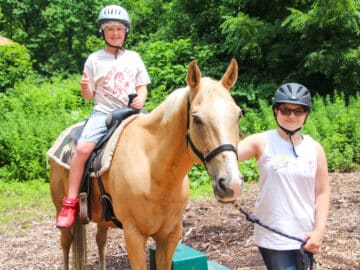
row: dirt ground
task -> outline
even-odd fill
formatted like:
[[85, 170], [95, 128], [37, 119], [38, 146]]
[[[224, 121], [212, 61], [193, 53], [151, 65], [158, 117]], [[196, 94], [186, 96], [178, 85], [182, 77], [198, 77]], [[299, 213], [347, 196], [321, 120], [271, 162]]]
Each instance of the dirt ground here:
[[[191, 202], [191, 209], [184, 214], [183, 224], [184, 226], [182, 242], [187, 245], [204, 253], [209, 259], [232, 269], [238, 270], [242, 269], [255, 270], [265, 269], [257, 250], [253, 243], [252, 233], [253, 225], [245, 219], [243, 215], [231, 205], [218, 204], [214, 199]], [[326, 236], [325, 237], [321, 254], [315, 256], [315, 269], [347, 270], [360, 268], [360, 172], [330, 174], [332, 190], [331, 209]], [[62, 269], [62, 256], [59, 241], [59, 232], [54, 225], [54, 216], [50, 214], [44, 214], [43, 218], [32, 221], [30, 227], [24, 229], [23, 223], [15, 221], [11, 223], [12, 228], [11, 232], [0, 234], [0, 269]], [[112, 229], [109, 234], [106, 255], [108, 269], [130, 269], [128, 262], [121, 229]], [[95, 225], [90, 223], [87, 227], [88, 245], [88, 269], [98, 269], [98, 261], [95, 240]], [[242, 206], [251, 212], [257, 192], [257, 184], [251, 184], [246, 188], [241, 199]], [[148, 242], [149, 246], [153, 244], [151, 238]]]

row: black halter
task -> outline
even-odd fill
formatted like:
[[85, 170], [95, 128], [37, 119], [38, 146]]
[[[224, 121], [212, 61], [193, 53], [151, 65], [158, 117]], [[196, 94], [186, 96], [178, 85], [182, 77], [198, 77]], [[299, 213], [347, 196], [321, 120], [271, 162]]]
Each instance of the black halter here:
[[224, 151], [233, 151], [237, 158], [237, 151], [235, 147], [231, 144], [223, 144], [219, 146], [210, 152], [208, 155], [204, 156], [204, 154], [199, 151], [194, 144], [191, 139], [189, 131], [190, 121], [190, 115], [189, 117], [190, 111], [190, 98], [188, 95], [187, 110], [187, 130], [186, 135], [187, 143], [191, 145], [190, 146], [192, 150], [203, 163], [204, 164], [209, 161], [218, 154]]

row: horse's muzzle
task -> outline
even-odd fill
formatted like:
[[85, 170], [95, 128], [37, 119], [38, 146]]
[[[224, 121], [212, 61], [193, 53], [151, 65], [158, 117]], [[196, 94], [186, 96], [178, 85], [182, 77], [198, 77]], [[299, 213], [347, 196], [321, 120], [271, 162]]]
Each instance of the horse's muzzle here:
[[218, 200], [222, 202], [232, 202], [236, 200], [240, 195], [241, 190], [242, 190], [243, 181], [243, 177], [240, 173], [239, 175], [230, 179], [225, 178], [221, 177], [217, 179], [213, 179], [212, 181], [214, 193], [217, 199]]

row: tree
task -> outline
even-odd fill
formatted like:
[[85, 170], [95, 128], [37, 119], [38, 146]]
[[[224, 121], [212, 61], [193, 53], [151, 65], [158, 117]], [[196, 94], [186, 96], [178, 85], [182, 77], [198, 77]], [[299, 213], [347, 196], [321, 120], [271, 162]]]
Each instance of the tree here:
[[81, 72], [84, 60], [82, 54], [86, 52], [85, 48], [86, 41], [89, 35], [95, 35], [97, 31], [96, 21], [99, 10], [102, 5], [99, 1], [87, 0], [82, 1], [70, 0], [54, 0], [48, 5], [42, 13], [42, 18], [48, 27], [41, 29], [39, 34], [36, 51], [39, 58], [42, 60], [39, 64], [40, 69], [51, 74], [55, 72], [72, 74]]
[[[125, 46], [130, 49], [142, 43], [141, 48], [151, 47], [152, 43], [172, 42], [176, 40], [188, 40], [192, 46], [199, 48], [204, 47], [206, 55], [210, 48], [213, 52], [210, 58], [206, 60], [207, 75], [214, 76], [221, 73], [230, 58], [238, 58], [240, 69], [238, 82], [234, 90], [236, 96], [246, 96], [248, 100], [256, 101], [259, 96], [267, 98], [273, 93], [275, 87], [286, 81], [297, 81], [306, 85], [315, 93], [325, 94], [331, 93], [336, 89], [353, 95], [360, 89], [360, 50], [359, 46], [360, 2], [356, 0], [333, 1], [325, 0], [211, 0], [205, 1], [191, 0], [125, 0], [120, 3], [128, 10], [131, 18], [131, 32]], [[103, 45], [103, 41], [96, 36], [97, 30], [96, 20], [99, 11], [106, 4], [113, 3], [108, 0], [56, 0], [52, 1], [44, 0], [0, 0], [0, 33], [27, 47], [34, 63], [35, 70], [48, 76], [56, 74], [66, 75], [80, 72], [88, 54]], [[195, 52], [191, 59], [197, 56]]]
[[289, 33], [297, 36], [299, 45], [302, 49], [301, 53], [302, 57], [299, 62], [299, 74], [304, 80], [314, 78], [311, 82], [311, 86], [319, 90], [320, 94], [325, 94], [331, 89], [338, 89], [348, 94], [354, 93], [360, 89], [360, 44], [359, 40], [360, 36], [360, 2], [355, 0], [334, 1], [318, 0], [313, 3], [307, 12], [302, 12], [295, 9], [291, 9], [291, 14], [284, 20], [282, 25]]
[[[263, 11], [263, 13], [252, 12], [247, 5], [235, 16], [227, 16], [226, 20], [222, 25], [222, 32], [225, 36], [224, 48], [228, 54], [232, 53], [240, 59], [244, 67], [240, 73], [244, 74], [243, 79], [249, 81], [250, 78], [256, 85], [262, 85], [272, 81], [278, 85], [286, 81], [297, 81], [306, 85], [314, 92], [322, 94], [330, 93], [337, 89], [353, 95], [360, 88], [359, 79], [360, 64], [359, 51], [359, 33], [360, 15], [359, 2], [350, 0], [342, 1], [334, 1], [318, 0], [316, 1], [276, 1], [278, 5], [273, 5], [273, 10], [260, 5], [261, 1], [257, 1], [258, 5], [254, 8], [254, 2], [249, 1], [254, 9]], [[289, 8], [285, 9], [286, 3], [291, 4]], [[274, 10], [277, 11], [277, 16], [274, 16]]]

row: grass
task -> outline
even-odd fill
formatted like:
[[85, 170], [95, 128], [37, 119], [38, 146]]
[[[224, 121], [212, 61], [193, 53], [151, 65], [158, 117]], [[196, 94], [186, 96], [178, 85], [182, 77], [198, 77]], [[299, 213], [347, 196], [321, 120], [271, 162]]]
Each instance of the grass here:
[[39, 180], [32, 180], [34, 181], [18, 182], [6, 182], [0, 181], [0, 197], [2, 198], [0, 201], [0, 233], [14, 229], [14, 230], [18, 228], [18, 226], [11, 226], [15, 224], [19, 225], [23, 228], [29, 227], [31, 222], [42, 217], [45, 213], [50, 215], [53, 214], [54, 208], [50, 198], [49, 184]]

